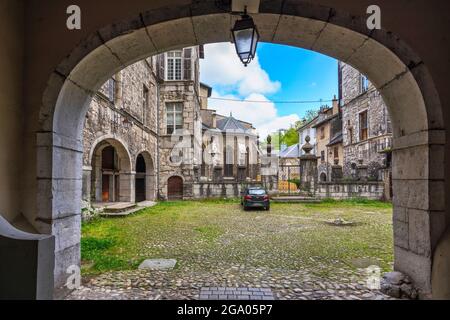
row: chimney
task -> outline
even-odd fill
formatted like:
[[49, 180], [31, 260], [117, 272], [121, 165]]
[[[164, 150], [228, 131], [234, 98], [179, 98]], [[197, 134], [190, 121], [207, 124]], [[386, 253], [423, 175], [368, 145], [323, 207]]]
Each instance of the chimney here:
[[339, 109], [339, 102], [335, 95], [332, 102], [333, 110], [333, 115], [338, 114], [340, 110]]

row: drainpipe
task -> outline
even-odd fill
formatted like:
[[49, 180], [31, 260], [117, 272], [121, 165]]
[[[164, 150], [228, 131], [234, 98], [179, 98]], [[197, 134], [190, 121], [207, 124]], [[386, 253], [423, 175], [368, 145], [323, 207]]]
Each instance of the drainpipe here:
[[158, 81], [156, 81], [156, 86], [157, 106], [157, 113], [156, 117], [157, 127], [157, 146], [156, 150], [157, 156], [156, 182], [157, 186], [156, 196], [157, 200], [161, 200], [160, 187], [160, 89], [160, 85]]

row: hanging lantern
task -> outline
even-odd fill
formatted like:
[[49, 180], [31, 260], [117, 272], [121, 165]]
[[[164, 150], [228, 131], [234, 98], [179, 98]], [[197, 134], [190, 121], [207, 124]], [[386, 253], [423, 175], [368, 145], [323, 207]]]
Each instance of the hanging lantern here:
[[237, 54], [244, 65], [246, 66], [255, 58], [256, 54], [257, 45], [260, 37], [256, 26], [252, 18], [245, 12], [243, 16], [242, 14], [241, 20], [236, 21], [234, 28], [232, 29], [232, 33]]

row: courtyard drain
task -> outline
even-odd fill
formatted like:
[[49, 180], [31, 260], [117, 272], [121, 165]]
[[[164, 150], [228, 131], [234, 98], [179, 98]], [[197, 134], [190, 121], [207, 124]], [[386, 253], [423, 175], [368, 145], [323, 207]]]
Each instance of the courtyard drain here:
[[269, 288], [247, 288], [213, 287], [203, 287], [200, 291], [199, 300], [218, 300], [222, 301], [231, 300], [275, 300], [272, 290]]

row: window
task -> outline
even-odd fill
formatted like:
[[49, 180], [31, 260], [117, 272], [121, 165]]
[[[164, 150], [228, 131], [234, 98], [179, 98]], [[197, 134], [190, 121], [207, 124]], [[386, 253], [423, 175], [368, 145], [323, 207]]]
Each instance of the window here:
[[143, 92], [142, 109], [142, 121], [145, 125], [146, 119], [146, 113], [147, 109], [149, 106], [149, 90], [144, 84], [143, 88]]
[[324, 162], [325, 162], [325, 151], [321, 151], [321, 161]]
[[334, 159], [339, 159], [339, 149], [338, 147], [334, 147]]
[[233, 177], [233, 172], [234, 156], [234, 152], [233, 147], [229, 146], [228, 145], [225, 149], [225, 164], [224, 169], [225, 167], [224, 176], [227, 177]]
[[363, 111], [365, 112], [360, 113], [359, 117], [360, 131], [360, 141], [363, 141], [368, 139], [368, 116], [367, 111]]
[[367, 77], [365, 75], [361, 74], [360, 77], [360, 93], [364, 93], [368, 91], [369, 85], [369, 81]]
[[180, 101], [175, 103], [167, 103], [166, 106], [167, 129], [167, 134], [173, 134], [175, 131], [183, 128], [183, 105]]
[[353, 144], [353, 129], [351, 128], [348, 129], [348, 134], [349, 144]]
[[183, 59], [182, 55], [182, 51], [171, 51], [166, 54], [167, 64], [167, 69], [166, 80], [171, 81], [178, 81], [182, 80], [182, 63]]
[[325, 139], [325, 128], [323, 127], [322, 126], [320, 131], [321, 135], [321, 139]]

